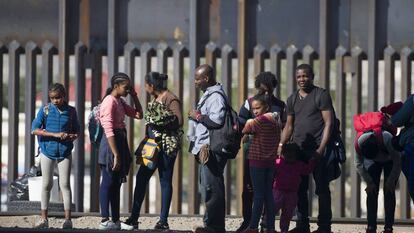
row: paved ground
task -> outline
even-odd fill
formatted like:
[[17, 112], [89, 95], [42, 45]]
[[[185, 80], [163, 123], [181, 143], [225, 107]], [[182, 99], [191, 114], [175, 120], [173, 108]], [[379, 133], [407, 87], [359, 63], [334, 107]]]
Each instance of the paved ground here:
[[[63, 223], [63, 218], [50, 217], [49, 222], [51, 229], [45, 230], [34, 230], [30, 228], [39, 220], [39, 216], [33, 215], [29, 215], [27, 216], [0, 216], [0, 232], [50, 232], [48, 233], [57, 232], [96, 232], [100, 218], [95, 216], [89, 216], [77, 217], [72, 220], [75, 228], [74, 230], [64, 230], [60, 229]], [[169, 221], [171, 232], [191, 232], [194, 227], [202, 224], [202, 217], [189, 217], [185, 216], [175, 217], [169, 217]], [[333, 232], [338, 233], [365, 233], [365, 225], [361, 224], [341, 224], [337, 223], [333, 225]], [[159, 231], [152, 230], [152, 228], [158, 219], [157, 217], [140, 217], [140, 226], [138, 231], [142, 231], [155, 233]], [[235, 231], [241, 222], [241, 218], [230, 217], [226, 219], [226, 229], [229, 231]], [[414, 224], [410, 225], [405, 224], [394, 228], [394, 233], [414, 233]], [[312, 224], [312, 229], [315, 229], [315, 224]], [[382, 226], [379, 226], [378, 233], [381, 230]]]

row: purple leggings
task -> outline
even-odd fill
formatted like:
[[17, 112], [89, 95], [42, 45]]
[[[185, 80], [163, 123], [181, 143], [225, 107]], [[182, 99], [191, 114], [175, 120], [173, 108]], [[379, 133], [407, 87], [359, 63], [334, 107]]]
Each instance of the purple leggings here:
[[281, 210], [280, 221], [280, 228], [281, 232], [287, 232], [289, 229], [290, 220], [292, 219], [293, 215], [293, 213], [297, 204], [298, 198], [297, 191], [292, 192], [290, 191], [286, 191], [273, 189], [273, 193], [275, 208], [275, 212]]

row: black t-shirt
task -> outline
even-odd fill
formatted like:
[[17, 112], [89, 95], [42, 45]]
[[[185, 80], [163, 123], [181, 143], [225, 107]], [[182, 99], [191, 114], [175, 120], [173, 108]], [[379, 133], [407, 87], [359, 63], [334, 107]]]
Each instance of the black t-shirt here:
[[305, 98], [301, 98], [298, 91], [291, 95], [287, 100], [287, 114], [294, 117], [294, 125], [292, 140], [302, 148], [308, 151], [313, 151], [317, 149], [321, 142], [324, 126], [324, 122], [321, 111], [329, 110], [333, 111], [332, 101], [328, 92], [324, 89], [315, 86]]

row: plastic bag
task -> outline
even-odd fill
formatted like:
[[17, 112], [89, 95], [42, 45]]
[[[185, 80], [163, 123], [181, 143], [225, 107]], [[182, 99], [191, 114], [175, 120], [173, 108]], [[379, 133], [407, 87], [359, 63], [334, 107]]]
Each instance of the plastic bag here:
[[29, 178], [30, 177], [41, 176], [41, 169], [35, 166], [32, 166], [27, 174], [25, 174], [21, 177], [10, 183], [8, 190], [8, 200], [10, 201], [29, 200], [28, 177]]

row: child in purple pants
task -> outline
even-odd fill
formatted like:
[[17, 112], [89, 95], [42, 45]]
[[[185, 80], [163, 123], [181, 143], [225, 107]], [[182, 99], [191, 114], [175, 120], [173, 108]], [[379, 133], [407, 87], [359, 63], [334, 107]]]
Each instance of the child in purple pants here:
[[297, 204], [298, 198], [297, 194], [301, 180], [301, 175], [309, 175], [315, 167], [317, 163], [317, 159], [315, 158], [310, 159], [308, 164], [305, 163], [296, 159], [300, 150], [299, 146], [294, 143], [287, 143], [282, 146], [282, 155], [276, 159], [276, 165], [275, 177], [273, 185], [273, 193], [275, 208], [275, 212], [282, 210], [280, 218], [280, 225], [281, 233], [288, 232], [290, 221], [292, 218], [294, 210]]

